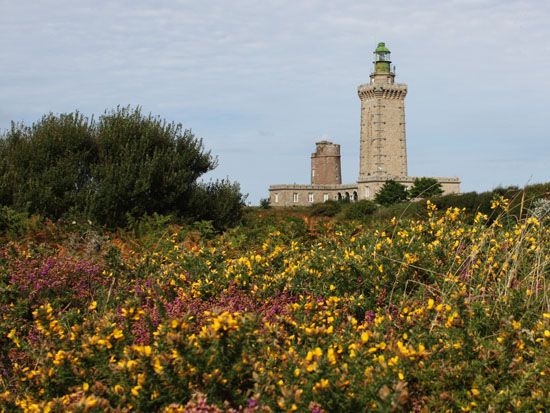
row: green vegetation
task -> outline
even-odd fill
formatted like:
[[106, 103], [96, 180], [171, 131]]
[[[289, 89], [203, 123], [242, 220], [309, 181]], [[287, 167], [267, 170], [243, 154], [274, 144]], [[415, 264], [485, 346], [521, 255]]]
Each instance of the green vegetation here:
[[429, 198], [441, 195], [443, 192], [441, 185], [435, 178], [421, 177], [423, 178], [415, 178], [414, 185], [409, 189], [408, 194], [410, 198]]
[[408, 195], [407, 190], [405, 186], [393, 180], [387, 180], [384, 184], [375, 197], [376, 202], [382, 205], [389, 205], [397, 203], [402, 202], [408, 199]]
[[[154, 214], [129, 220], [128, 228], [109, 232], [83, 221], [51, 223], [3, 208], [0, 212], [3, 241], [0, 245], [0, 372], [0, 404], [5, 411], [116, 411], [215, 412], [234, 410], [249, 412], [290, 411], [547, 411], [550, 407], [548, 394], [550, 322], [548, 273], [550, 266], [550, 220], [532, 213], [549, 209], [541, 196], [516, 216], [514, 202], [495, 192], [489, 206], [490, 215], [457, 207], [441, 210], [431, 201], [381, 207], [374, 211], [369, 203], [342, 204], [339, 219], [299, 216], [296, 210], [249, 209], [242, 224], [219, 235], [208, 220], [183, 226], [170, 224], [170, 217]], [[379, 213], [409, 206], [415, 214], [387, 218]], [[361, 220], [347, 220], [356, 207]]]
[[210, 219], [218, 229], [222, 229], [235, 224], [239, 221], [244, 200], [238, 185], [225, 180], [204, 184], [196, 181], [205, 173], [215, 168], [216, 162], [210, 153], [204, 150], [202, 141], [180, 126], [152, 116], [144, 116], [139, 109], [119, 108], [107, 112], [96, 121], [78, 113], [47, 115], [31, 126], [14, 124], [0, 140], [0, 203], [19, 211], [55, 219], [67, 216], [80, 216], [111, 228], [127, 225], [129, 217], [135, 218], [154, 213], [173, 216], [185, 220]]

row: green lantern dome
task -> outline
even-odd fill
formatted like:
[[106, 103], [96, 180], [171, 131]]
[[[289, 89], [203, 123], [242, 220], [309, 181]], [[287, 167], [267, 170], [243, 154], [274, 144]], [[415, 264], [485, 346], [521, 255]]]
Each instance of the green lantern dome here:
[[390, 50], [386, 46], [384, 42], [379, 42], [374, 52], [374, 58], [375, 58], [374, 62], [375, 69], [374, 74], [388, 74], [391, 72], [390, 67], [391, 62], [390, 59]]
[[391, 53], [389, 49], [386, 47], [384, 42], [379, 42], [377, 47], [374, 52], [377, 54], [381, 53], [386, 54], [387, 54]]

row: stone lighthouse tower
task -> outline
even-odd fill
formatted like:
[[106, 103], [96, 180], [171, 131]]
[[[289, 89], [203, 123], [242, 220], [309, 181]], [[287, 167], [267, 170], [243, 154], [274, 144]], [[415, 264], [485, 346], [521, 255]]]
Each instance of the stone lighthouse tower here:
[[[404, 102], [407, 92], [407, 85], [395, 83], [395, 66], [392, 70], [389, 50], [382, 41], [374, 51], [374, 66], [369, 83], [358, 86], [358, 93], [361, 103], [360, 146], [360, 168], [357, 184], [342, 184], [340, 154], [340, 145], [326, 141], [316, 142], [316, 150], [311, 156], [311, 184], [307, 185], [294, 184], [290, 185], [286, 184], [271, 185], [269, 189], [271, 205], [279, 207], [302, 206], [333, 200], [347, 199], [351, 201], [375, 199], [381, 187], [389, 180], [393, 180], [409, 188], [415, 184], [417, 177], [408, 175]], [[456, 177], [433, 177], [440, 184], [444, 194], [460, 193], [460, 179]]]
[[[407, 176], [407, 161], [405, 127], [404, 99], [407, 93], [407, 85], [395, 83], [395, 69], [391, 69], [390, 51], [381, 41], [374, 51], [374, 69], [370, 76], [370, 83], [359, 86], [358, 93], [361, 103], [360, 154], [360, 170], [358, 184], [364, 190], [359, 189], [362, 197], [370, 198], [380, 185], [379, 182], [383, 182], [389, 179], [399, 179]], [[366, 185], [370, 182], [375, 185]]]

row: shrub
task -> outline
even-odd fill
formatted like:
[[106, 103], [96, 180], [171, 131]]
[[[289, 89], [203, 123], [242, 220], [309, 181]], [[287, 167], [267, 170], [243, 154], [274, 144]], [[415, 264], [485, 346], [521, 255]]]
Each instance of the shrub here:
[[233, 183], [227, 180], [219, 180], [208, 183], [203, 183], [195, 185], [188, 205], [191, 219], [199, 221], [212, 221], [214, 227], [218, 230], [222, 230], [235, 225], [241, 220], [246, 197], [241, 194], [239, 183]]
[[550, 200], [548, 199], [541, 198], [533, 202], [531, 206], [530, 213], [531, 216], [536, 217], [540, 221], [550, 217]]
[[401, 202], [406, 200], [408, 196], [407, 191], [405, 186], [393, 180], [387, 180], [376, 195], [375, 198], [376, 202], [382, 205], [389, 205]]
[[[15, 123], [0, 141], [0, 203], [11, 206], [16, 210], [41, 214], [49, 218], [58, 219], [67, 213], [80, 214], [96, 223], [110, 227], [124, 226], [128, 224], [128, 217], [137, 218], [154, 213], [186, 218], [207, 215], [222, 227], [236, 222], [243, 199], [237, 186], [224, 181], [206, 185], [197, 184], [198, 178], [216, 167], [217, 162], [190, 130], [183, 130], [181, 126], [150, 115], [144, 116], [139, 108], [120, 108], [107, 112], [96, 121], [87, 118], [78, 112], [56, 116], [51, 113], [29, 127]], [[203, 197], [203, 193], [208, 194], [208, 204], [198, 204], [194, 199]]]
[[320, 216], [333, 217], [341, 211], [343, 203], [342, 201], [328, 200], [322, 203], [317, 203], [312, 205], [309, 212], [310, 216]]
[[345, 205], [341, 213], [341, 218], [348, 219], [361, 220], [375, 212], [377, 208], [376, 204], [374, 202], [366, 200], [363, 200], [356, 202]]
[[12, 237], [24, 234], [27, 230], [29, 226], [29, 219], [27, 214], [18, 212], [6, 206], [2, 206], [0, 209], [0, 233], [5, 234]]
[[11, 206], [18, 210], [41, 214], [53, 218], [58, 218], [72, 207], [84, 203], [84, 191], [91, 178], [91, 166], [96, 162], [98, 153], [97, 143], [94, 139], [93, 123], [78, 112], [56, 116], [52, 114], [46, 115], [39, 121], [28, 127], [24, 125], [12, 123], [11, 128], [0, 141], [0, 203]]
[[415, 178], [414, 185], [410, 188], [409, 193], [410, 198], [427, 198], [440, 195], [444, 192], [441, 187], [441, 183], [434, 178], [423, 177], [421, 178]]
[[100, 118], [97, 128], [98, 155], [99, 160], [92, 168], [92, 179], [87, 191], [88, 199], [87, 209], [97, 220], [110, 226], [126, 225], [127, 214], [138, 217], [155, 212], [162, 214], [192, 215], [188, 202], [196, 188], [195, 182], [203, 174], [213, 169], [217, 165], [209, 152], [205, 152], [201, 140], [196, 138], [189, 130], [183, 130], [181, 125], [169, 124], [158, 118], [142, 115], [139, 109], [119, 108]]

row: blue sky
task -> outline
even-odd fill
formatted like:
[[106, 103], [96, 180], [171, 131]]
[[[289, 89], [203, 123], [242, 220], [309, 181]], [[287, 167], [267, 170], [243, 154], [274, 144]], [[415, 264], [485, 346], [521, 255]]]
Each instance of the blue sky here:
[[5, 130], [12, 120], [30, 123], [45, 113], [79, 111], [96, 115], [119, 105], [141, 105], [143, 110], [189, 127], [219, 159], [219, 167], [205, 178], [226, 178], [238, 181], [253, 205], [266, 196], [270, 183], [308, 183], [310, 155], [318, 139], [328, 138], [342, 145], [342, 172], [345, 183], [357, 181], [359, 161], [359, 103], [357, 85], [368, 82], [372, 64], [372, 51], [379, 40], [387, 42], [400, 81], [409, 85], [406, 107], [409, 174], [416, 176], [460, 176], [463, 190], [488, 190], [496, 186], [550, 181], [550, 0], [440, 0], [354, 1], [348, 0], [210, 1], [128, 1], [0, 0], [0, 129]]

